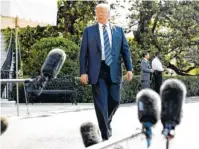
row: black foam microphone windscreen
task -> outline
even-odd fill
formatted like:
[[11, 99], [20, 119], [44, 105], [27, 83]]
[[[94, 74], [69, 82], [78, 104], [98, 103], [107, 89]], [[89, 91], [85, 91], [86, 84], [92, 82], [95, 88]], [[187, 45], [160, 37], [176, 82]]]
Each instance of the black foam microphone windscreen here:
[[156, 124], [159, 119], [160, 115], [161, 104], [160, 103], [160, 98], [158, 94], [154, 91], [150, 89], [144, 89], [137, 93], [136, 99], [138, 107], [138, 117], [140, 122], [143, 123], [149, 122], [153, 125]]
[[42, 66], [41, 71], [41, 75], [45, 77], [48, 77], [48, 79], [55, 78], [58, 74], [64, 63], [66, 58], [66, 55], [64, 51], [60, 49], [54, 49], [50, 51], [45, 61]]
[[1, 124], [1, 134], [2, 134], [7, 130], [8, 126], [8, 121], [6, 117], [2, 116], [0, 116]]
[[97, 126], [90, 122], [87, 122], [83, 123], [80, 127], [80, 131], [84, 145], [86, 146], [84, 147], [88, 147], [98, 143], [101, 141], [99, 129], [98, 130]]
[[175, 125], [181, 124], [180, 123], [181, 121], [183, 104], [184, 104], [187, 92], [186, 87], [180, 80], [176, 79], [167, 79], [162, 85], [160, 89], [161, 105], [162, 105], [161, 116], [161, 121], [164, 127], [166, 123], [171, 123]]
[[36, 94], [38, 97], [41, 94], [47, 83], [49, 81], [54, 78], [56, 78], [60, 71], [66, 59], [66, 55], [64, 51], [60, 49], [54, 49], [52, 50], [51, 50], [47, 56], [47, 57], [41, 68], [41, 74], [32, 81], [34, 85], [32, 86], [31, 87], [31, 83], [27, 84], [27, 88], [35, 88], [39, 90]]

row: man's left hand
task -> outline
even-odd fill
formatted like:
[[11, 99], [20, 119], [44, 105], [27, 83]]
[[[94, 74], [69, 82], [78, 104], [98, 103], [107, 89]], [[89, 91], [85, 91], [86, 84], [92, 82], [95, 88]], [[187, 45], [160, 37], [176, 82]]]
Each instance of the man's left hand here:
[[133, 75], [132, 71], [127, 71], [126, 78], [129, 82], [132, 78], [133, 76]]

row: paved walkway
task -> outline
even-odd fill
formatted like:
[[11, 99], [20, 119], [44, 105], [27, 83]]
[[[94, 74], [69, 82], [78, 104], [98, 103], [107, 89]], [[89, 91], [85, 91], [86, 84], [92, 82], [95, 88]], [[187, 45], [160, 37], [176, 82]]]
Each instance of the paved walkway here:
[[[80, 126], [83, 122], [90, 121], [97, 124], [97, 122], [94, 109], [92, 104], [80, 104], [77, 106], [69, 104], [35, 104], [29, 106], [31, 113], [28, 117], [26, 114], [26, 108], [24, 105], [20, 105], [20, 116], [18, 117], [13, 114], [17, 107], [1, 107], [2, 114], [9, 115], [9, 125], [8, 129], [0, 138], [1, 149], [84, 149], [79, 131]], [[199, 111], [199, 102], [195, 102], [199, 99], [193, 97], [190, 103], [185, 105], [182, 123], [177, 129], [176, 133], [177, 135], [175, 140], [171, 148], [186, 148], [197, 149], [199, 145], [198, 139], [199, 137], [199, 133], [196, 133], [198, 129], [199, 123], [199, 119], [198, 115]], [[125, 105], [121, 105], [113, 119], [112, 125], [113, 129], [113, 136], [109, 141], [128, 136], [136, 131], [141, 126], [137, 118], [137, 109], [135, 104], [127, 104]], [[153, 132], [153, 149], [159, 149], [164, 148], [164, 141], [160, 134], [162, 127], [160, 121], [155, 128]], [[141, 138], [137, 138], [131, 141], [132, 148], [141, 149], [146, 144], [144, 136]]]
[[[92, 103], [81, 104], [81, 103], [77, 105], [72, 104], [68, 103], [35, 103], [34, 105], [30, 104], [27, 106], [24, 104], [19, 104], [19, 116], [28, 116], [27, 111], [27, 107], [28, 109], [30, 117], [32, 115], [43, 115], [48, 114], [59, 113], [72, 112], [92, 109], [94, 108]], [[17, 116], [17, 106], [14, 104], [6, 104], [1, 106], [1, 115], [5, 115], [9, 117], [16, 116]]]
[[[33, 103], [35, 104], [30, 104], [27, 106], [24, 104], [19, 104], [19, 115], [22, 116], [27, 116], [27, 107], [30, 115], [39, 115], [48, 114], [59, 113], [70, 112], [86, 110], [92, 109], [94, 108], [93, 103], [80, 103], [77, 105], [76, 105], [69, 103]], [[17, 116], [17, 108], [16, 104], [2, 104], [0, 108], [1, 114], [1, 115], [5, 115], [9, 117], [12, 116]], [[189, 97], [186, 102], [187, 103], [199, 102], [199, 97]], [[122, 106], [127, 106], [134, 105], [134, 103], [130, 104], [122, 104]]]

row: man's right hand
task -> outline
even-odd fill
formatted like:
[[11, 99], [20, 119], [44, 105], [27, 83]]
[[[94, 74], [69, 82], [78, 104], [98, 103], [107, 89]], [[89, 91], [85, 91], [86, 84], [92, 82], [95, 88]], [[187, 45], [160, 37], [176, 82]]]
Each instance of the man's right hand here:
[[151, 69], [151, 73], [155, 72], [154, 71], [154, 69]]
[[88, 75], [86, 74], [82, 74], [80, 78], [80, 82], [84, 85], [88, 84]]

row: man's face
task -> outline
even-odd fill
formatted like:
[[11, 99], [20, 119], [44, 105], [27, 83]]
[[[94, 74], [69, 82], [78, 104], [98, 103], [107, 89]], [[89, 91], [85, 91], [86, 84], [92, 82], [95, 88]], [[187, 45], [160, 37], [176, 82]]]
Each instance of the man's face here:
[[97, 20], [99, 23], [106, 24], [109, 18], [110, 14], [110, 12], [106, 9], [108, 8], [101, 7], [97, 7], [95, 11], [96, 12], [96, 16]]
[[145, 57], [148, 61], [150, 57], [149, 53], [148, 52], [147, 55]]

